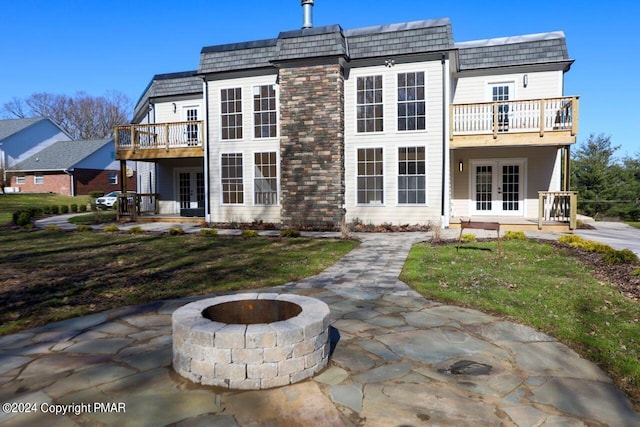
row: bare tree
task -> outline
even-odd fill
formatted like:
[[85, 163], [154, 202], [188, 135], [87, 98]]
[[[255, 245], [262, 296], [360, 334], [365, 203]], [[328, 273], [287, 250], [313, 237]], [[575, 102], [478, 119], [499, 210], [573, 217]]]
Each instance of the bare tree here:
[[128, 123], [128, 117], [132, 108], [132, 101], [124, 94], [117, 91], [111, 91], [104, 96], [94, 97], [83, 92], [78, 92], [72, 97], [47, 93], [36, 93], [23, 100], [14, 97], [11, 101], [3, 105], [2, 114], [6, 117], [24, 118], [29, 117], [49, 117], [75, 139], [94, 139], [108, 137], [112, 135], [115, 126]]

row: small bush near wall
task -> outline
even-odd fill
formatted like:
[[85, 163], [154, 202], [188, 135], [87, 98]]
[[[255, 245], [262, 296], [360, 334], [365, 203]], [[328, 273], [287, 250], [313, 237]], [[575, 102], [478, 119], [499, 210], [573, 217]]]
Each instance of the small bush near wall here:
[[74, 212], [78, 212], [78, 205], [76, 204], [71, 204], [70, 207], [70, 211], [76, 213]]
[[242, 236], [245, 237], [255, 237], [259, 236], [259, 235], [258, 231], [254, 230], [243, 230], [242, 232]]
[[83, 205], [79, 205], [79, 211], [82, 212], [86, 212], [87, 210], [87, 205], [85, 204], [81, 204]]
[[61, 205], [60, 208], [60, 213], [65, 214], [69, 213], [69, 206], [67, 205]]
[[201, 235], [210, 236], [216, 236], [218, 235], [218, 231], [215, 229], [202, 229], [200, 232]]
[[58, 213], [59, 215], [59, 206], [55, 205], [51, 206], [51, 214], [57, 215]]
[[144, 230], [139, 226], [135, 226], [131, 228], [128, 231], [129, 234], [138, 234], [143, 232]]
[[521, 231], [516, 232], [514, 231], [506, 231], [503, 237], [506, 240], [526, 240], [526, 235]]
[[103, 228], [104, 233], [105, 232], [117, 232], [119, 231], [119, 227], [115, 225], [108, 225]]
[[169, 229], [169, 234], [172, 235], [181, 235], [185, 233], [183, 229], [180, 227], [173, 227]]
[[299, 230], [291, 229], [286, 229], [281, 231], [280, 236], [283, 237], [295, 238], [300, 237], [300, 232]]

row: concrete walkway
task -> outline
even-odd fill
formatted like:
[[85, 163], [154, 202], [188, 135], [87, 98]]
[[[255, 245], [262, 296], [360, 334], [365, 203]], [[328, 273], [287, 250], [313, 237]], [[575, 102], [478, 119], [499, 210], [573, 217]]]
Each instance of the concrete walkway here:
[[[397, 279], [412, 243], [428, 238], [427, 233], [400, 233], [396, 234], [363, 234], [363, 244], [322, 273], [309, 279], [264, 291], [288, 292], [320, 298], [331, 307], [332, 325], [340, 334], [327, 369], [311, 380], [275, 389], [259, 391], [228, 391], [195, 385], [176, 375], [171, 368], [171, 312], [192, 298], [123, 308], [57, 323], [0, 338], [0, 402], [25, 403], [12, 408], [33, 411], [21, 414], [0, 412], [1, 426], [82, 426], [86, 425], [131, 426], [423, 426], [639, 426], [640, 417], [626, 397], [599, 368], [545, 334], [477, 311], [443, 305], [425, 299]], [[49, 412], [56, 410], [68, 412], [56, 415]]]

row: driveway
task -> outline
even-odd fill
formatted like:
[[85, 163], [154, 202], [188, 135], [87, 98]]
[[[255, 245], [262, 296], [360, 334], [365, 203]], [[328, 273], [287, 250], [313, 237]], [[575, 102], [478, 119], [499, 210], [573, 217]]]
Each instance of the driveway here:
[[614, 248], [619, 250], [624, 249], [630, 249], [640, 257], [640, 229], [635, 228], [623, 223], [615, 222], [596, 222], [591, 224], [596, 228], [592, 230], [577, 230], [573, 233], [589, 240], [591, 240], [609, 245]]

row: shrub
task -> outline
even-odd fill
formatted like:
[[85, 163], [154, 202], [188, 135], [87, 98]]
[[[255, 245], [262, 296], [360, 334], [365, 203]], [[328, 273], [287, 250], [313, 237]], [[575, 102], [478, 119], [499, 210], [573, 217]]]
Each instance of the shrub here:
[[29, 209], [24, 209], [13, 213], [13, 223], [16, 225], [25, 227], [26, 225], [31, 223], [32, 213]]
[[584, 241], [581, 236], [575, 235], [564, 235], [557, 239], [561, 243], [567, 244], [571, 245], [575, 243], [579, 243]]
[[119, 230], [118, 226], [116, 225], [108, 225], [103, 228], [103, 231], [108, 232], [118, 232]]
[[55, 205], [52, 205], [51, 208], [51, 214], [57, 215], [58, 213], [59, 215], [59, 206]]
[[621, 250], [613, 250], [605, 254], [603, 258], [604, 261], [610, 264], [630, 264], [637, 263], [639, 260], [637, 255], [632, 251], [628, 249]]
[[91, 191], [90, 190], [89, 195], [92, 199], [96, 199], [100, 197], [104, 196], [105, 193], [102, 191]]
[[218, 235], [218, 231], [216, 229], [212, 229], [206, 228], [205, 229], [201, 229], [200, 233], [201, 235], [212, 236], [216, 236]]
[[640, 268], [637, 268], [635, 269], [630, 273], [634, 276], [640, 276]]
[[78, 205], [74, 203], [70, 205], [70, 211], [73, 212], [78, 212]]
[[69, 213], [69, 206], [67, 205], [61, 205], [60, 208], [60, 212], [61, 214], [65, 214]]
[[184, 229], [183, 231], [182, 227], [172, 227], [168, 231], [170, 235], [180, 235], [185, 234]]
[[475, 234], [469, 233], [465, 233], [460, 236], [460, 237], [462, 241], [467, 242], [474, 242], [476, 241], [476, 237]]
[[61, 228], [59, 226], [55, 225], [48, 225], [45, 229], [45, 231], [54, 231], [56, 232], [61, 230]]
[[91, 226], [87, 225], [79, 225], [76, 227], [76, 231], [81, 232], [88, 232], [93, 230], [93, 228]]
[[525, 234], [521, 231], [516, 232], [514, 231], [506, 231], [503, 237], [506, 240], [525, 240], [527, 239]]
[[131, 228], [128, 231], [129, 234], [138, 234], [143, 232], [144, 230], [139, 226], [135, 226]]
[[290, 229], [285, 229], [280, 232], [280, 237], [295, 238], [300, 237], [301, 234], [299, 230], [292, 229], [288, 228]]
[[258, 231], [254, 230], [250, 230], [248, 229], [242, 231], [242, 236], [245, 237], [258, 237], [259, 235]]
[[50, 205], [48, 205], [43, 207], [43, 214], [48, 215], [52, 213], [52, 209]]
[[87, 206], [86, 204], [83, 204], [79, 205], [79, 211], [82, 212], [86, 212], [87, 210]]

